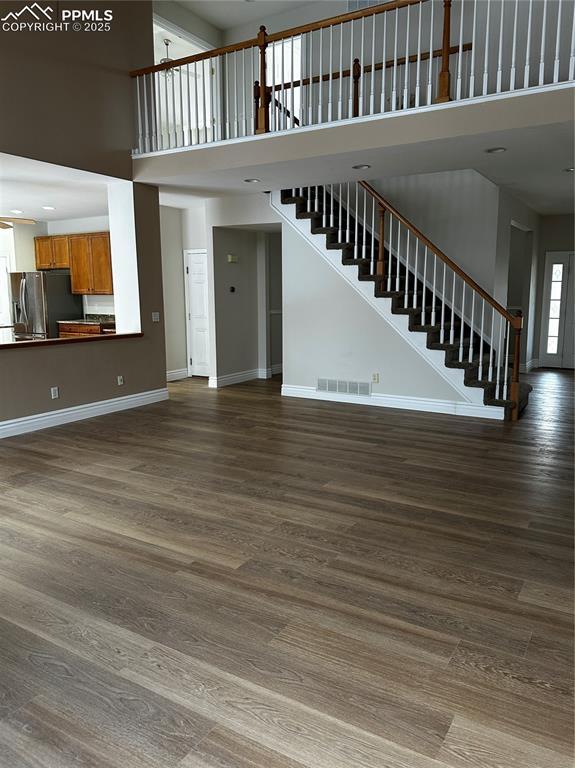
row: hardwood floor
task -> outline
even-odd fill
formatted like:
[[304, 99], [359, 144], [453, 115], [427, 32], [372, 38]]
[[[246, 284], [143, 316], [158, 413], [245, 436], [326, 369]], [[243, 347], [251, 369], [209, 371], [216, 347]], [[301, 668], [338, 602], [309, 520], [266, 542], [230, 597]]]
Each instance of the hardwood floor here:
[[568, 768], [572, 766], [573, 650], [573, 375], [545, 370], [526, 377], [534, 386], [527, 413], [517, 424], [280, 398], [278, 381], [250, 383], [213, 391], [201, 379], [171, 384], [172, 401], [0, 442], [0, 768], [459, 768]]

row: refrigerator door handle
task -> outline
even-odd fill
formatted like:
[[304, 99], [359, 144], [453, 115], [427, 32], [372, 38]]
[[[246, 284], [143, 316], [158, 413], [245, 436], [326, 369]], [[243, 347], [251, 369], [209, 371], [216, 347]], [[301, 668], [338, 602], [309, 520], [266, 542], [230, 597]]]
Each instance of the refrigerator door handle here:
[[28, 318], [26, 302], [26, 278], [23, 276], [21, 280], [20, 287], [20, 318], [22, 323], [27, 327], [28, 325]]

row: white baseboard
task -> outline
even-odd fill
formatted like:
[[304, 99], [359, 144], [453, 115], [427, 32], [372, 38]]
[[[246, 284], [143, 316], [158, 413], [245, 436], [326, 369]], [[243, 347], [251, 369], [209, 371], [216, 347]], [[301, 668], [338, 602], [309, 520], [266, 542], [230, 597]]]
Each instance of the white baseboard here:
[[344, 403], [420, 411], [499, 420], [504, 420], [504, 411], [502, 407], [479, 405], [464, 402], [448, 401], [426, 398], [409, 397], [376, 393], [369, 396], [350, 395], [341, 393], [321, 392], [312, 387], [287, 385], [282, 385], [282, 396], [303, 398]]
[[268, 379], [273, 375], [282, 371], [282, 364], [277, 364], [266, 369], [261, 368], [238, 372], [230, 374], [214, 377], [209, 377], [208, 384], [209, 388], [217, 388], [248, 381], [256, 379]]
[[527, 373], [534, 369], [539, 368], [539, 359], [532, 359], [523, 364], [520, 365], [520, 372]]
[[215, 377], [209, 376], [208, 385], [211, 388], [218, 388], [251, 380], [261, 378], [265, 378], [265, 376], [260, 376], [260, 369], [252, 369]]
[[115, 412], [143, 406], [169, 399], [169, 394], [167, 388], [154, 390], [67, 408], [45, 413], [29, 416], [7, 421], [0, 422], [0, 439], [27, 433], [99, 416]]
[[188, 378], [188, 369], [178, 369], [176, 370], [167, 371], [166, 376], [167, 381], [170, 382]]

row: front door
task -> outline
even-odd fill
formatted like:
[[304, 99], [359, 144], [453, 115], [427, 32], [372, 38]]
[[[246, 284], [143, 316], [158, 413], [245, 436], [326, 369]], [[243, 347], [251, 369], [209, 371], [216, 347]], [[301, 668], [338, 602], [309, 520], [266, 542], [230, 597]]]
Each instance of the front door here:
[[540, 349], [539, 363], [543, 367], [574, 368], [574, 314], [575, 254], [568, 252], [550, 252], [546, 254]]
[[188, 375], [193, 376], [209, 376], [209, 357], [210, 349], [209, 342], [208, 287], [207, 250], [190, 250], [185, 252], [186, 305], [187, 319]]

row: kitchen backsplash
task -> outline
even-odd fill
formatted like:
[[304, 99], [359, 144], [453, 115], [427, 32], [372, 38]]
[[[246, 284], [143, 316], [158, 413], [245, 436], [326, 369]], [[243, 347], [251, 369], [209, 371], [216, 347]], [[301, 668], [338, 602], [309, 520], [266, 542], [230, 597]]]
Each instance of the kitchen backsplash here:
[[115, 315], [101, 314], [85, 314], [85, 320], [104, 323], [115, 322]]
[[83, 308], [85, 317], [92, 315], [115, 315], [114, 295], [108, 295], [100, 296], [98, 295], [83, 296]]

